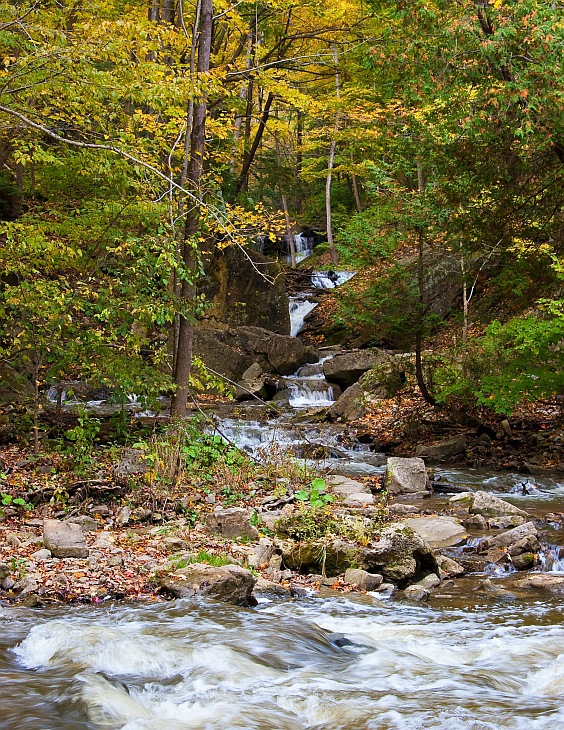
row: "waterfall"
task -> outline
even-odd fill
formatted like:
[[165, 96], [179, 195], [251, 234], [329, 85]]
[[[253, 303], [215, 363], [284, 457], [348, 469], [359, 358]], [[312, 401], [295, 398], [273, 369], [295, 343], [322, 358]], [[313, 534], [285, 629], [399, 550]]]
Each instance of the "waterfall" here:
[[317, 271], [312, 273], [311, 278], [312, 285], [316, 288], [323, 289], [334, 288], [340, 286], [350, 279], [355, 275], [355, 272], [345, 271], [335, 272], [337, 271]]
[[299, 333], [303, 326], [306, 315], [314, 309], [318, 304], [298, 297], [291, 297], [289, 306], [291, 330], [290, 335], [295, 337]]

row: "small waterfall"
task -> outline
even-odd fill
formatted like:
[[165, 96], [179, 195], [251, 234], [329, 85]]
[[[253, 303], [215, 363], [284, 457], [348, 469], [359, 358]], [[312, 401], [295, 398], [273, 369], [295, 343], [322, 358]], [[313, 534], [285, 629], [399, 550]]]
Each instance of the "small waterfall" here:
[[564, 550], [561, 546], [551, 545], [539, 554], [539, 560], [542, 572], [564, 573]]
[[321, 390], [313, 389], [306, 383], [301, 383], [293, 382], [289, 387], [291, 393], [289, 401], [290, 406], [295, 408], [306, 407], [319, 407], [332, 405], [335, 401], [333, 395], [333, 388], [329, 385], [325, 388]]
[[315, 288], [324, 289], [334, 288], [342, 285], [354, 276], [356, 272], [344, 271], [339, 272], [333, 271], [317, 271], [312, 273], [311, 278], [312, 284]]
[[[296, 255], [296, 262], [298, 263], [302, 261], [312, 254], [314, 243], [314, 238], [306, 236], [304, 233], [300, 233], [293, 236]], [[291, 255], [289, 254], [285, 256], [287, 262], [291, 262]]]
[[306, 315], [314, 309], [317, 305], [317, 304], [301, 297], [290, 297], [290, 302], [289, 306], [291, 330], [290, 335], [295, 337], [299, 333], [303, 326]]

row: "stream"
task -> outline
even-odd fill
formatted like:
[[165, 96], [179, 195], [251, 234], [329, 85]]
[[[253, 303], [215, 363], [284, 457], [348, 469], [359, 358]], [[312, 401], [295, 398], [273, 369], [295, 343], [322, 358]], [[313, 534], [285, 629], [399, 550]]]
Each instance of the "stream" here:
[[35, 611], [12, 609], [0, 614], [2, 623], [0, 665], [3, 680], [0, 686], [1, 726], [4, 730], [101, 728], [126, 730], [200, 728], [224, 730], [228, 728], [359, 730], [422, 730], [556, 728], [563, 722], [562, 693], [564, 689], [564, 610], [556, 599], [507, 602], [481, 599], [473, 595], [424, 607], [381, 601], [371, 597], [301, 599], [249, 609], [186, 600], [148, 606], [114, 606]]
[[[256, 608], [243, 608], [202, 600], [34, 609], [0, 607], [0, 729], [5, 730], [150, 730], [254, 728], [264, 730], [442, 730], [551, 729], [564, 726], [564, 605], [552, 594], [480, 591], [481, 574], [442, 586], [427, 604], [414, 604], [377, 594], [323, 594], [276, 602], [263, 599]], [[351, 475], [377, 475], [383, 472], [386, 458], [358, 441], [345, 425], [295, 421], [291, 416], [268, 417], [266, 406], [243, 406], [218, 422], [219, 431], [255, 457], [278, 448], [306, 461], [317, 471]], [[492, 473], [484, 470], [439, 468], [434, 479], [495, 493], [540, 518], [551, 512], [564, 512], [564, 483], [557, 474], [532, 479], [516, 473]], [[333, 392], [323, 376], [323, 361], [285, 378], [290, 413], [296, 416], [308, 409], [333, 402]], [[563, 573], [561, 525], [544, 523], [545, 569]], [[311, 302], [305, 294], [294, 301], [292, 326], [298, 333]], [[418, 503], [428, 512], [446, 508], [449, 494], [436, 494]], [[490, 577], [497, 587], [511, 580], [510, 574]], [[317, 284], [337, 281], [320, 271]]]

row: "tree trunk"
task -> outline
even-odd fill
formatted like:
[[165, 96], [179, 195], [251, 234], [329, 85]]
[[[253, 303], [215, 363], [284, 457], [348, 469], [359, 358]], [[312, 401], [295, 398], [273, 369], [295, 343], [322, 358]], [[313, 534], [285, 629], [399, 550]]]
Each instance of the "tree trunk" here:
[[[338, 254], [335, 246], [333, 237], [332, 218], [331, 191], [332, 177], [336, 148], [336, 137], [339, 127], [339, 115], [337, 111], [335, 122], [333, 137], [330, 147], [327, 170], [325, 197], [326, 199], [326, 218], [327, 236], [331, 258], [334, 265], [338, 266]], [[336, 96], [338, 102], [340, 99], [340, 82], [338, 66], [338, 55], [336, 47], [333, 45], [332, 49], [335, 66], [335, 76]]]
[[281, 196], [284, 213], [287, 239], [290, 251], [291, 261], [291, 265], [292, 269], [296, 268], [296, 252], [294, 239], [291, 228], [290, 219], [286, 197], [284, 193], [282, 193]]
[[271, 106], [274, 99], [274, 94], [270, 91], [264, 106], [262, 115], [251, 147], [249, 151], [245, 156], [242, 169], [239, 176], [235, 190], [235, 196], [241, 192], [246, 190], [248, 186], [248, 176], [250, 168], [262, 138], [270, 113]]
[[[360, 213], [362, 212], [361, 202], [359, 193], [358, 180], [356, 175], [353, 172], [351, 175], [351, 180], [354, 198], [357, 212]], [[355, 164], [354, 163], [354, 159], [352, 150], [350, 154], [351, 163]]]
[[[180, 317], [174, 381], [176, 388], [171, 407], [171, 415], [181, 417], [186, 416], [192, 353], [194, 325], [194, 313], [183, 312]], [[187, 174], [187, 183], [199, 198], [204, 158], [207, 106], [207, 98], [204, 92], [203, 97], [194, 105], [189, 164]], [[191, 272], [190, 278], [182, 282], [181, 297], [186, 307], [192, 307], [195, 298], [196, 288], [195, 283], [196, 277], [197, 251], [195, 247], [194, 238], [198, 230], [200, 221], [200, 212], [197, 205], [192, 205], [186, 214], [183, 238], [183, 250], [182, 255], [184, 266], [187, 272]], [[213, 19], [213, 0], [201, 0], [200, 33], [198, 44], [198, 61], [197, 68], [198, 74], [205, 74], [209, 71], [211, 50]]]
[[[428, 309], [425, 294], [424, 271], [424, 236], [420, 229], [417, 234], [418, 242], [418, 282], [419, 308], [416, 335], [416, 346], [415, 350], [416, 360], [416, 378], [419, 389], [424, 400], [431, 405], [436, 405], [436, 401], [434, 397], [430, 392], [426, 384], [423, 369], [423, 360], [422, 356], [423, 344], [424, 319]], [[416, 160], [417, 168], [418, 191], [421, 196], [424, 192], [426, 183], [422, 164], [420, 160]]]

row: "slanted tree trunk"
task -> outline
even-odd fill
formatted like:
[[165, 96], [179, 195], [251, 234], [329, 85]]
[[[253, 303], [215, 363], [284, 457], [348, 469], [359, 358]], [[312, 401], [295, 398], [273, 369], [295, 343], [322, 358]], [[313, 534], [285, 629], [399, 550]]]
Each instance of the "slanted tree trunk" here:
[[[423, 359], [422, 355], [423, 345], [424, 320], [428, 310], [428, 305], [426, 301], [424, 275], [424, 236], [420, 229], [417, 234], [418, 244], [418, 270], [417, 274], [419, 303], [417, 319], [415, 350], [416, 357], [415, 361], [416, 379], [419, 389], [424, 400], [431, 405], [436, 405], [436, 400], [429, 390], [425, 381], [423, 369]], [[421, 161], [417, 160], [418, 191], [421, 196], [425, 189], [425, 181], [423, 167]]]
[[[335, 246], [333, 236], [331, 195], [332, 173], [334, 163], [336, 148], [336, 137], [339, 127], [339, 115], [337, 111], [333, 134], [333, 138], [331, 142], [328, 160], [325, 195], [326, 201], [326, 218], [327, 236], [331, 258], [334, 265], [338, 265], [338, 254]], [[335, 66], [335, 74], [336, 96], [338, 102], [340, 99], [340, 80], [338, 66], [338, 55], [336, 47], [333, 45], [332, 49]]]
[[[186, 416], [193, 344], [194, 324], [194, 314], [185, 310], [180, 317], [174, 381], [176, 388], [171, 407], [171, 415], [181, 417]], [[205, 144], [207, 105], [207, 97], [205, 93], [194, 105], [189, 159], [186, 183], [201, 200], [201, 183]], [[192, 204], [186, 212], [182, 246], [182, 256], [184, 266], [190, 277], [182, 281], [181, 297], [185, 307], [189, 310], [193, 306], [196, 292], [196, 275], [197, 251], [194, 239], [200, 225], [200, 211], [198, 205]], [[197, 73], [202, 74], [209, 72], [212, 38], [213, 16], [213, 0], [201, 0], [201, 6], [199, 30]]]
[[235, 189], [235, 195], [247, 190], [248, 184], [248, 177], [250, 168], [263, 136], [266, 125], [270, 115], [271, 106], [274, 99], [274, 94], [269, 92], [265, 103], [260, 121], [252, 144], [250, 149], [246, 155], [243, 164]]

